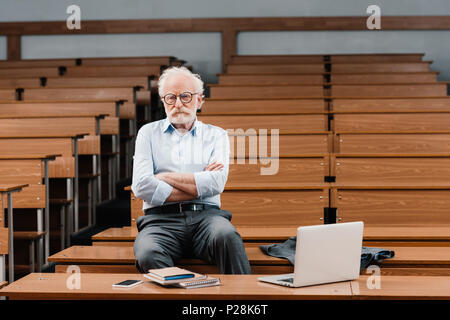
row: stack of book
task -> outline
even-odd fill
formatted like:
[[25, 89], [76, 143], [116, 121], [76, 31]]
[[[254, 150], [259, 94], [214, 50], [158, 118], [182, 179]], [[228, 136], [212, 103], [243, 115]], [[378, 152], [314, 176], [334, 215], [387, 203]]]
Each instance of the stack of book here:
[[159, 284], [166, 286], [172, 286], [184, 288], [188, 289], [192, 288], [196, 288], [214, 286], [220, 285], [220, 279], [207, 276], [207, 275], [195, 273], [188, 270], [177, 267], [167, 267], [169, 268], [150, 269], [147, 274], [143, 276]]

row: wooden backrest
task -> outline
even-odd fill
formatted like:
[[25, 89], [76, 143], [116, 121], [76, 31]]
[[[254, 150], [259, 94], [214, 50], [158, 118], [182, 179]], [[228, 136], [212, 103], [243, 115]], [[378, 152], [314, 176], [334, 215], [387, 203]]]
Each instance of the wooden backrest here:
[[[394, 189], [379, 188], [379, 189], [332, 188], [331, 195], [333, 206], [337, 208], [338, 212], [338, 217], [342, 219], [342, 222], [364, 221], [365, 227], [427, 227], [436, 226], [441, 227], [450, 225], [450, 216], [449, 212], [450, 200], [450, 190], [444, 189]], [[415, 235], [410, 235], [413, 240]]]
[[158, 57], [111, 57], [105, 58], [101, 57], [97, 58], [81, 58], [81, 66], [99, 66], [106, 65], [110, 66], [115, 65], [165, 65], [169, 66], [175, 58], [170, 56], [162, 56]]
[[24, 67], [22, 68], [10, 68], [0, 69], [0, 78], [15, 78], [36, 77], [57, 77], [60, 75], [58, 67], [40, 67], [30, 68]]
[[380, 131], [436, 131], [446, 131], [449, 129], [450, 117], [450, 113], [403, 113], [381, 114], [369, 114], [356, 113], [352, 114], [334, 114], [334, 129], [337, 131], [367, 132]]
[[0, 154], [5, 155], [11, 154], [12, 155], [46, 154], [61, 154], [61, 157], [57, 157], [54, 161], [50, 161], [48, 166], [50, 178], [71, 178], [75, 177], [75, 160], [73, 156], [73, 142], [71, 138], [58, 138], [40, 139], [0, 139]]
[[382, 157], [380, 156], [366, 157], [335, 155], [337, 156], [331, 156], [331, 174], [336, 176], [336, 183], [348, 185], [354, 184], [357, 185], [373, 185], [380, 186], [399, 185], [412, 186], [416, 185], [431, 186], [436, 185], [449, 184], [450, 178], [450, 157], [421, 157], [417, 156], [403, 157]]
[[219, 85], [286, 85], [305, 84], [314, 85], [312, 84], [320, 85], [324, 83], [323, 75], [319, 74], [315, 75], [297, 74], [274, 74], [270, 75], [264, 74], [235, 74], [237, 75], [229, 74], [220, 74], [219, 77]]
[[315, 157], [295, 158], [273, 158], [251, 159], [230, 159], [229, 173], [226, 187], [231, 188], [275, 188], [295, 187], [307, 185], [316, 185], [324, 182], [324, 177], [329, 175], [328, 156], [319, 156]]
[[379, 133], [368, 134], [360, 133], [336, 133], [335, 138], [334, 152], [346, 154], [395, 154], [450, 154], [450, 133], [421, 133], [411, 134], [391, 133], [387, 134]]
[[144, 76], [159, 75], [161, 68], [159, 65], [144, 65], [120, 66], [122, 65], [112, 66], [108, 65], [106, 66], [84, 66], [68, 67], [65, 76], [70, 77], [91, 77], [89, 76], [98, 77], [139, 76]]
[[9, 100], [13, 101], [16, 100], [16, 93], [14, 89], [0, 89], [0, 100]]
[[233, 100], [226, 99], [222, 100], [218, 99], [206, 99], [206, 100], [199, 115], [249, 114], [255, 115], [256, 114], [296, 113], [309, 112], [323, 112], [328, 110], [323, 99], [296, 99], [252, 100], [241, 100], [237, 99]]
[[334, 54], [330, 55], [330, 63], [362, 63], [385, 62], [421, 62], [424, 55], [423, 53], [401, 53], [397, 54]]
[[318, 97], [323, 97], [323, 87], [318, 85], [317, 86], [301, 85], [295, 86], [289, 85], [284, 86], [210, 86], [210, 96], [213, 98], [242, 99], [251, 99], [278, 98], [284, 99], [293, 98]]
[[[46, 204], [45, 197], [46, 186], [42, 184], [44, 176], [44, 165], [40, 159], [18, 160], [0, 160], [0, 180], [2, 183], [29, 184], [29, 186], [25, 188], [20, 192], [13, 195], [13, 202], [14, 208], [45, 208]], [[3, 207], [7, 208], [7, 203], [5, 203]]]
[[[256, 129], [253, 134], [244, 135], [239, 135], [237, 131], [235, 135], [229, 134], [230, 148], [230, 157], [247, 157], [257, 155], [258, 157], [262, 154], [260, 145], [265, 146], [267, 153], [263, 156], [273, 156], [271, 149], [278, 146], [278, 152], [280, 157], [299, 157], [311, 154], [325, 154], [332, 151], [332, 135], [328, 132], [310, 132], [302, 134], [290, 134], [284, 135], [282, 134], [278, 136], [278, 141], [275, 140], [270, 133], [262, 133], [259, 136], [259, 132]], [[264, 144], [264, 138], [267, 143]]]
[[134, 97], [133, 90], [130, 86], [129, 88], [36, 88], [24, 89], [23, 98], [25, 101], [30, 100], [67, 100], [71, 101], [82, 100], [82, 101], [95, 99], [96, 100], [125, 100], [132, 102]]
[[323, 63], [307, 63], [305, 64], [266, 64], [230, 65], [227, 66], [227, 73], [232, 74], [293, 74], [322, 74], [326, 71]]
[[381, 111], [385, 112], [412, 111], [450, 111], [450, 99], [446, 97], [440, 98], [393, 98], [383, 99], [379, 98], [365, 99], [333, 99], [332, 104], [332, 111], [337, 112], [362, 112]]
[[424, 72], [422, 73], [380, 73], [358, 74], [330, 74], [330, 80], [332, 84], [366, 84], [389, 83], [426, 83], [430, 82], [433, 83], [437, 81], [437, 72]]
[[36, 88], [41, 87], [41, 83], [40, 79], [36, 77], [37, 78], [0, 78], [0, 88], [14, 88], [12, 89], [18, 88], [22, 88], [26, 87], [31, 88]]
[[[312, 188], [301, 190], [280, 190], [276, 191], [272, 190], [227, 190], [221, 194], [221, 209], [228, 210], [233, 214], [232, 220], [234, 226], [287, 226], [316, 225], [322, 223], [320, 219], [323, 215], [324, 208], [328, 206], [328, 189], [317, 189]], [[131, 191], [131, 225], [135, 227], [137, 218], [144, 214], [142, 210], [143, 200], [137, 199]]]
[[100, 131], [101, 135], [115, 135], [119, 134], [119, 118], [117, 117], [104, 117], [106, 118], [100, 120]]
[[48, 136], [52, 134], [79, 134], [86, 133], [92, 135], [96, 135], [96, 120], [92, 117], [71, 117], [67, 118], [35, 118], [13, 119], [0, 119], [0, 133], [3, 137], [8, 135], [18, 137], [22, 136], [26, 137], [31, 135], [36, 136], [42, 135], [44, 136]]
[[404, 72], [430, 72], [429, 62], [377, 62], [375, 63], [332, 63], [332, 73], [381, 73]]
[[444, 97], [447, 96], [447, 85], [443, 83], [436, 83], [432, 84], [410, 84], [368, 85], [331, 85], [331, 96], [334, 97], [408, 97], [440, 96]]
[[307, 114], [303, 115], [249, 115], [203, 116], [198, 115], [198, 119], [207, 124], [211, 124], [226, 129], [241, 129], [245, 130], [250, 129], [279, 129], [279, 133], [296, 132], [305, 132], [318, 131], [322, 132], [327, 130], [327, 115], [321, 114]]
[[309, 63], [318, 64], [322, 63], [324, 59], [322, 55], [236, 55], [231, 57], [231, 64], [242, 64], [246, 65], [251, 64], [275, 64], [273, 63], [282, 64], [290, 64], [301, 63], [305, 64]]
[[16, 114], [32, 116], [42, 116], [60, 114], [66, 114], [69, 116], [75, 114], [103, 114], [112, 116], [116, 116], [116, 106], [114, 102], [83, 102], [75, 103], [71, 102], [63, 103], [65, 102], [45, 103], [30, 103], [21, 101], [17, 103], [0, 103], [0, 115], [7, 115]]
[[76, 62], [75, 59], [25, 59], [27, 60], [9, 61], [0, 61], [0, 68], [24, 68], [48, 67], [71, 66], [75, 66]]
[[[108, 87], [129, 87], [140, 86], [149, 91], [148, 84], [148, 77], [60, 77], [58, 78], [47, 78], [46, 87], [50, 88], [69, 87], [97, 87], [101, 86]], [[1, 81], [0, 84], [1, 87]]]

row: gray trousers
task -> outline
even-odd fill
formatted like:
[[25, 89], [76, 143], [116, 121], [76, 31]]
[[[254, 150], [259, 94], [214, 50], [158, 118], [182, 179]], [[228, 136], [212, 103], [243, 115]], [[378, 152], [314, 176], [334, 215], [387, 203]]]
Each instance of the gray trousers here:
[[182, 213], [151, 213], [137, 218], [137, 227], [139, 232], [134, 243], [134, 250], [137, 269], [144, 274], [150, 269], [174, 266], [177, 261], [183, 258], [198, 258], [218, 266], [222, 274], [250, 274], [251, 270], [241, 237], [231, 223], [231, 213], [225, 210], [213, 209], [199, 211], [186, 211]]

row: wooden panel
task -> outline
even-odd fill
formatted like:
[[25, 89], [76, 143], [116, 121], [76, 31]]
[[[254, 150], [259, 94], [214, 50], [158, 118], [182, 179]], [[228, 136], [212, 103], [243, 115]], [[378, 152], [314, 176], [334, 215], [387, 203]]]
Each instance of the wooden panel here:
[[68, 67], [66, 76], [71, 77], [112, 77], [119, 76], [123, 77], [132, 76], [132, 77], [143, 76], [160, 75], [160, 65], [151, 65], [147, 66], [141, 65], [136, 66], [86, 66]]
[[222, 209], [228, 210], [233, 214], [232, 223], [236, 226], [291, 226], [310, 225], [321, 224], [320, 218], [323, 217], [323, 208], [328, 206], [328, 193], [321, 190], [296, 190], [294, 191], [226, 191], [221, 195]]
[[327, 130], [327, 115], [259, 115], [227, 116], [200, 116], [199, 114], [198, 119], [205, 123], [215, 125], [227, 129], [241, 129], [245, 130], [250, 129], [279, 129], [280, 133], [291, 132], [319, 131], [322, 132]]
[[305, 64], [308, 63], [319, 64], [324, 61], [324, 55], [237, 55], [232, 57], [231, 64], [275, 64], [273, 63], [281, 64], [297, 64], [301, 63]]
[[[33, 184], [25, 188], [20, 192], [13, 194], [13, 208], [25, 208], [29, 209], [42, 208], [46, 207], [45, 195], [46, 197], [46, 185], [37, 185]], [[4, 207], [7, 207], [6, 203]]]
[[418, 62], [422, 61], [423, 53], [400, 53], [396, 54], [348, 54], [330, 55], [330, 63], [354, 63], [359, 62], [363, 63], [370, 62]]
[[366, 84], [389, 83], [416, 83], [437, 82], [437, 74], [429, 72], [430, 73], [393, 73], [379, 74], [375, 73], [365, 74], [331, 74], [331, 82], [334, 84]]
[[450, 190], [338, 190], [338, 199], [336, 200], [338, 211], [338, 216], [342, 218], [342, 222], [359, 221], [364, 221], [366, 227], [376, 227], [387, 226], [392, 227], [401, 226], [405, 227], [440, 226], [450, 226]]
[[[36, 88], [41, 86], [40, 81], [40, 80], [36, 78], [36, 79], [31, 78], [17, 79], [11, 78], [13, 79], [0, 79], [0, 88], [10, 88], [14, 89], [20, 87]], [[1, 61], [0, 61], [0, 67], [1, 65]]]
[[114, 135], [119, 134], [119, 118], [115, 117], [107, 117], [105, 118], [100, 120], [100, 127], [101, 135]]
[[450, 134], [441, 134], [435, 133], [433, 134], [337, 134], [335, 152], [349, 154], [375, 154], [379, 153], [426, 154], [434, 154], [438, 153], [445, 154], [450, 154]]
[[[367, 31], [367, 15], [357, 17], [281, 17], [225, 18], [196, 18], [174, 19], [156, 19], [84, 21], [84, 28], [77, 30], [77, 34], [153, 33], [178, 32], [220, 32], [226, 29], [234, 28], [240, 31], [258, 31], [331, 30], [341, 31], [346, 30], [354, 30]], [[450, 30], [450, 16], [383, 16], [383, 30]], [[1, 23], [0, 34], [6, 35], [15, 34], [29, 35], [56, 34], [73, 34], [73, 31], [68, 29], [65, 21], [44, 21], [40, 22], [7, 22]]]
[[108, 87], [126, 87], [141, 86], [147, 89], [148, 87], [148, 81], [147, 77], [87, 77], [71, 78], [62, 77], [58, 78], [47, 78], [46, 87], [50, 88], [67, 87], [101, 87], [99, 86]]
[[398, 62], [394, 63], [334, 63], [332, 66], [332, 72], [335, 73], [381, 73], [404, 72], [428, 72], [430, 71], [428, 62], [407, 62], [403, 63]]
[[[8, 228], [0, 227], [0, 255], [4, 255], [8, 254], [9, 243], [8, 238], [9, 240], [8, 233]], [[3, 225], [3, 219], [2, 221], [2, 227]]]
[[227, 65], [227, 73], [232, 74], [321, 74], [325, 72], [324, 63], [319, 63], [317, 64], [272, 64], [252, 65], [254, 64], [246, 65]]
[[2, 183], [14, 183], [35, 184], [42, 183], [42, 169], [43, 165], [41, 159], [35, 160], [0, 160], [0, 175]]
[[30, 135], [37, 136], [41, 135], [46, 136], [53, 134], [87, 134], [96, 135], [96, 122], [94, 118], [84, 117], [83, 118], [73, 117], [69, 118], [52, 118], [18, 119], [0, 119], [0, 134], [5, 136], [9, 135], [18, 137], [22, 136], [26, 137]]
[[[278, 152], [280, 157], [293, 157], [308, 154], [319, 154], [331, 152], [330, 148], [331, 138], [326, 132], [322, 134], [313, 134], [279, 135]], [[249, 157], [250, 154], [254, 155], [258, 154], [260, 139], [259, 137], [254, 135], [250, 136], [237, 136], [229, 135], [231, 155], [235, 157]], [[272, 141], [271, 136], [268, 134], [266, 148], [268, 156], [272, 155], [272, 146], [276, 146], [276, 140]], [[256, 152], [251, 153], [250, 143], [256, 147]]]
[[63, 156], [73, 156], [73, 144], [72, 139], [68, 138], [50, 138], [48, 139], [0, 139], [0, 154], [5, 155], [19, 155], [40, 154], [60, 154]]
[[7, 38], [7, 59], [13, 61], [22, 59], [21, 58], [21, 37], [18, 35], [8, 35]]
[[7, 115], [18, 113], [19, 114], [26, 114], [32, 116], [42, 116], [60, 114], [65, 114], [69, 115], [74, 114], [106, 114], [115, 117], [116, 107], [114, 102], [79, 102], [75, 103], [69, 102], [59, 102], [35, 103], [21, 102], [19, 103], [0, 103], [0, 115], [6, 114]]
[[82, 66], [97, 66], [106, 65], [110, 66], [111, 65], [170, 65], [174, 57], [166, 56], [159, 57], [121, 57], [99, 58], [85, 58], [81, 59], [82, 61]]
[[364, 132], [372, 131], [445, 131], [449, 129], [450, 117], [450, 113], [405, 113], [403, 114], [335, 114], [334, 119], [335, 131], [342, 131]]
[[136, 221], [138, 217], [144, 215], [143, 208], [143, 200], [139, 199], [140, 198], [135, 197], [132, 191], [130, 191], [131, 215], [131, 226], [134, 227], [136, 226]]
[[[124, 104], [120, 106], [119, 115], [120, 119], [135, 119], [136, 115], [136, 105], [133, 103], [129, 102], [125, 102]], [[111, 116], [113, 116], [112, 113]]]
[[414, 111], [450, 111], [450, 99], [446, 98], [425, 98], [397, 99], [393, 98], [389, 99], [333, 99], [332, 108], [334, 112], [374, 112], [378, 111], [389, 112]]
[[281, 98], [294, 98], [315, 97], [319, 97], [323, 96], [323, 86], [311, 86], [303, 85], [301, 86], [218, 86], [210, 88], [210, 94], [212, 98], [244, 99]]
[[0, 99], [3, 100], [10, 100], [14, 101], [16, 98], [16, 94], [14, 89], [0, 89]]
[[402, 157], [398, 158], [358, 158], [337, 157], [335, 170], [336, 176], [336, 183], [345, 184], [387, 185], [417, 185], [422, 186], [444, 185], [449, 183], [450, 179], [450, 158], [406, 158]]
[[241, 114], [269, 114], [286, 113], [290, 114], [308, 112], [323, 112], [327, 110], [323, 99], [300, 99], [252, 100], [225, 100], [207, 99], [199, 115], [206, 115]]
[[75, 176], [75, 158], [73, 157], [57, 157], [54, 161], [50, 161], [48, 169], [49, 169], [49, 177], [52, 178], [74, 178]]
[[91, 136], [86, 136], [79, 140], [78, 143], [79, 150], [78, 150], [80, 155], [96, 155], [100, 154], [101, 150], [100, 140], [100, 136], [90, 135]]
[[308, 75], [290, 74], [286, 74], [260, 75], [262, 74], [243, 75], [223, 74], [219, 76], [219, 85], [284, 85], [307, 84], [311, 85], [316, 84], [320, 85], [324, 83], [323, 75]]
[[0, 78], [16, 78], [37, 77], [59, 77], [58, 67], [43, 67], [41, 68], [14, 68], [0, 69]]
[[124, 100], [133, 101], [133, 88], [51, 88], [53, 89], [45, 88], [32, 88], [30, 89], [26, 89], [24, 93], [24, 100], [70, 100], [70, 101], [95, 99], [96, 100]]
[[381, 97], [379, 96], [388, 97], [408, 97], [447, 96], [447, 85], [442, 83], [443, 84], [419, 84], [397, 85], [331, 85], [331, 95], [334, 97]]
[[48, 67], [71, 66], [75, 66], [75, 59], [25, 59], [27, 60], [9, 61], [0, 61], [0, 68], [11, 68], [42, 67]]
[[[237, 188], [241, 187], [251, 188], [266, 187], [276, 188], [291, 187], [308, 184], [319, 184], [324, 182], [324, 176], [329, 175], [328, 168], [328, 158], [302, 158], [290, 159], [284, 158], [276, 159], [278, 158], [255, 159], [239, 159], [246, 163], [240, 164], [236, 161], [232, 161], [229, 168], [229, 173], [226, 188]], [[271, 161], [266, 165], [262, 165], [260, 161]], [[254, 160], [255, 164], [248, 163], [250, 160]]]

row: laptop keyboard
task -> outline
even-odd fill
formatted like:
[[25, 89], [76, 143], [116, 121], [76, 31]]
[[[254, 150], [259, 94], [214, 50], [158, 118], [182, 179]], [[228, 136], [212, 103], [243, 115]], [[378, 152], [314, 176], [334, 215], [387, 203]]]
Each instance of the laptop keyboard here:
[[279, 279], [279, 281], [287, 282], [292, 283], [293, 283], [293, 278], [287, 278], [285, 279]]

